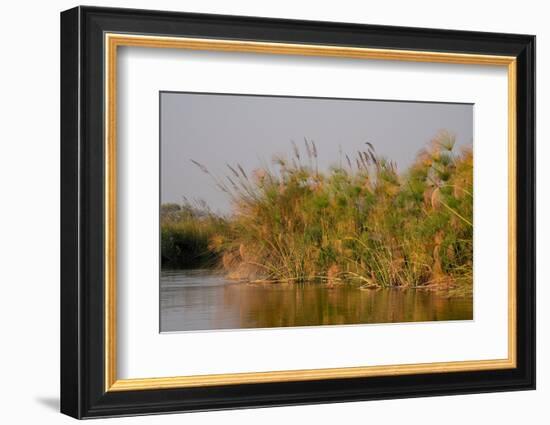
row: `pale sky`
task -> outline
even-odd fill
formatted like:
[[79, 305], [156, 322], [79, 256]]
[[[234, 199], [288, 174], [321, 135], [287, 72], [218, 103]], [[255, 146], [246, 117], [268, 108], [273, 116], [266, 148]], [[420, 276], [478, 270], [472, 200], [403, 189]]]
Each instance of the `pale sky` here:
[[211, 172], [220, 176], [227, 175], [226, 162], [233, 166], [239, 164], [247, 171], [270, 164], [275, 153], [291, 157], [293, 139], [305, 155], [304, 137], [314, 140], [318, 150], [320, 170], [338, 163], [340, 148], [352, 158], [358, 149], [365, 150], [367, 140], [375, 147], [377, 153], [397, 162], [399, 171], [403, 172], [413, 161], [418, 151], [429, 143], [439, 130], [446, 130], [456, 135], [457, 148], [473, 144], [473, 104], [464, 104], [284, 97], [161, 92], [160, 98], [161, 106], [161, 202], [181, 203], [184, 196], [191, 200], [203, 199], [214, 212], [227, 213], [231, 211], [229, 197], [217, 188], [212, 179], [191, 163], [191, 159], [206, 165]]

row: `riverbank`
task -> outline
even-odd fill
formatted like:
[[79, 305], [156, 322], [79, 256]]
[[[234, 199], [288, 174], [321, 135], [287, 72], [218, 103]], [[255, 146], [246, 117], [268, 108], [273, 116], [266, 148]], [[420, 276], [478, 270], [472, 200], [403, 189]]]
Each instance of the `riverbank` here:
[[227, 176], [215, 176], [203, 163], [192, 161], [223, 191], [231, 198], [234, 207], [232, 215], [224, 217], [214, 214], [204, 205], [163, 205], [161, 211], [162, 266], [222, 268], [229, 279], [248, 281], [293, 282], [321, 281], [333, 286], [352, 281], [368, 288], [414, 287], [440, 291], [445, 290], [452, 294], [469, 295], [472, 289], [473, 235], [473, 158], [471, 148], [455, 153], [453, 136], [442, 132], [421, 151], [412, 166], [400, 174], [395, 163], [377, 155], [372, 145], [366, 143], [365, 150], [351, 155], [342, 155], [338, 164], [325, 171], [319, 171], [317, 163], [317, 150], [314, 142], [305, 140], [303, 149], [293, 144], [293, 153], [289, 158], [275, 157], [273, 169], [244, 170], [241, 166], [227, 166]]

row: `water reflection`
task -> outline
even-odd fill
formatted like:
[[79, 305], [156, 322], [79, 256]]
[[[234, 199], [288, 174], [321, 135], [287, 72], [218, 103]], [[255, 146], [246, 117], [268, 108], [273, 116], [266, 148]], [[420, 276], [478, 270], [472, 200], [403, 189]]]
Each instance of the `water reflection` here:
[[162, 272], [160, 293], [161, 321], [161, 332], [178, 331], [251, 328], [398, 322], [450, 320], [470, 320], [473, 316], [473, 301], [468, 298], [448, 298], [426, 291], [392, 289], [382, 290], [362, 290], [352, 285], [342, 285], [331, 288], [319, 283], [293, 284], [251, 284], [228, 281], [221, 275], [208, 270], [173, 270]]

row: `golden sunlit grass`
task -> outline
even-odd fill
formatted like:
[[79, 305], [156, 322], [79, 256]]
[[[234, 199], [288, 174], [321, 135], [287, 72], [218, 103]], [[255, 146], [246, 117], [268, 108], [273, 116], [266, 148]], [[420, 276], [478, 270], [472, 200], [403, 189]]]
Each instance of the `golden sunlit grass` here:
[[[471, 148], [456, 153], [454, 136], [442, 131], [420, 153], [406, 172], [400, 174], [395, 163], [377, 155], [373, 146], [366, 142], [364, 149], [353, 154], [342, 154], [338, 164], [327, 171], [319, 171], [317, 147], [313, 141], [305, 140], [301, 150], [294, 142], [290, 158], [278, 157], [273, 159], [274, 169], [262, 168], [248, 171], [239, 165], [227, 165], [227, 175], [222, 178], [213, 175], [205, 165], [193, 160], [194, 164], [213, 179], [219, 188], [231, 198], [234, 208], [231, 217], [221, 218], [204, 209], [181, 206], [178, 215], [162, 219], [162, 251], [177, 264], [186, 256], [192, 258], [207, 257], [210, 262], [224, 268], [230, 278], [252, 281], [293, 282], [317, 280], [333, 285], [345, 282], [357, 282], [366, 288], [389, 287], [419, 287], [449, 290], [457, 294], [470, 294], [472, 286], [473, 233], [473, 158]], [[174, 235], [179, 235], [180, 247], [177, 252]]]

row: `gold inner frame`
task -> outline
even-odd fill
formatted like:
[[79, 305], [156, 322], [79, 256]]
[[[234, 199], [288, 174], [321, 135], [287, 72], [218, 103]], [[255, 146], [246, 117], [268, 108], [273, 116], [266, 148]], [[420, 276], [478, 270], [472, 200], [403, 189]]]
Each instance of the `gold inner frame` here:
[[[505, 369], [516, 368], [516, 175], [516, 57], [504, 56], [349, 47], [208, 39], [168, 37], [106, 33], [105, 38], [105, 188], [105, 377], [105, 391], [122, 391], [258, 383], [398, 375]], [[425, 363], [279, 371], [126, 379], [117, 379], [116, 268], [117, 261], [116, 250], [116, 183], [117, 65], [117, 48], [121, 46], [239, 52], [290, 55], [317, 56], [400, 61], [502, 66], [507, 68], [508, 76], [508, 358], [502, 359]]]

